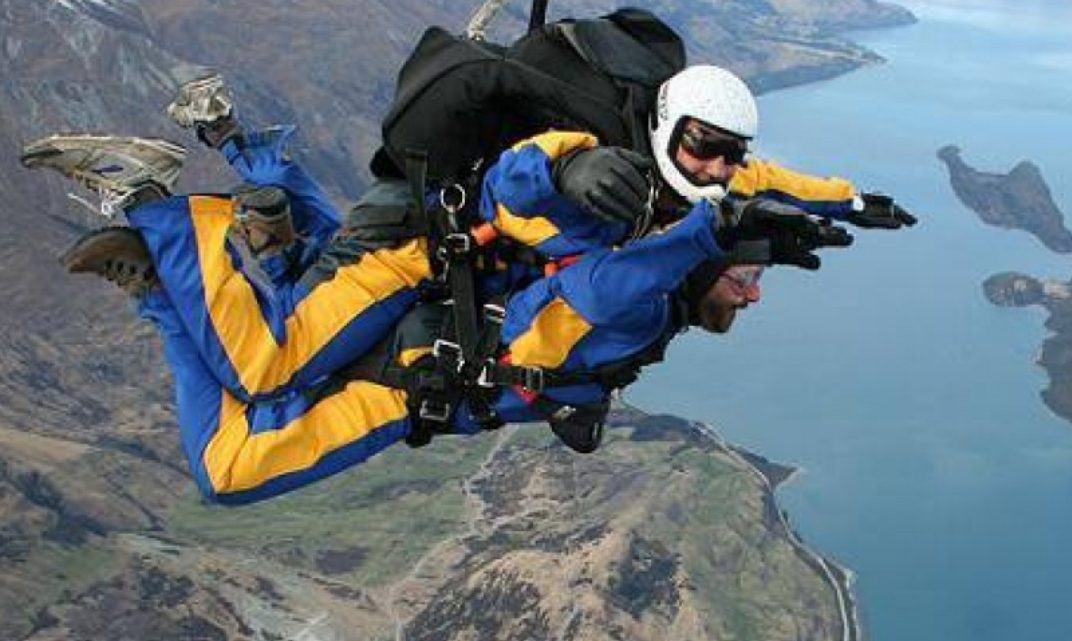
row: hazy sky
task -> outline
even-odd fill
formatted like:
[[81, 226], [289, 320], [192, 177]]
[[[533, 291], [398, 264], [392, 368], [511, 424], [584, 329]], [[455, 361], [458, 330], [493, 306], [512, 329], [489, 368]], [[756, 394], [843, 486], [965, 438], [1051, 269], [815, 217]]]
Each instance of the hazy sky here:
[[[1067, 0], [894, 0], [896, 4], [900, 4], [914, 11], [918, 15], [930, 18], [973, 24], [977, 27], [1001, 31], [1022, 30], [1044, 31], [1072, 33], [1072, 3]], [[1010, 7], [1015, 7], [1015, 18], [1010, 20]]]

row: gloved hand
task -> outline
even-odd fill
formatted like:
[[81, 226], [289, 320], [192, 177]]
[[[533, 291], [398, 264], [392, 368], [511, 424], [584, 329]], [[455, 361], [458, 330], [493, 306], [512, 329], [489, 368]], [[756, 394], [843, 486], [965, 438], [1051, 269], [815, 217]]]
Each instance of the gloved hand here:
[[811, 271], [820, 268], [821, 260], [812, 252], [823, 247], [842, 247], [852, 245], [853, 237], [845, 229], [824, 220], [816, 220], [797, 207], [766, 199], [755, 199], [743, 202], [727, 199], [722, 202], [723, 218], [729, 220], [716, 231], [716, 240], [725, 251], [731, 263], [772, 264], [794, 265]]
[[846, 217], [847, 221], [861, 228], [899, 229], [904, 226], [914, 226], [918, 219], [894, 202], [893, 198], [885, 194], [871, 193], [862, 193], [860, 196], [863, 206], [862, 210], [852, 212]]
[[221, 149], [228, 162], [246, 182], [257, 185], [278, 185], [284, 183], [284, 174], [292, 165], [287, 149], [290, 140], [296, 131], [296, 127], [292, 125], [272, 127], [247, 134], [243, 140], [233, 139], [226, 142]]
[[572, 152], [555, 161], [552, 168], [552, 180], [562, 194], [580, 206], [583, 210], [600, 219], [612, 222], [622, 222], [632, 225], [646, 213], [651, 185], [646, 174], [655, 167], [651, 159], [630, 150], [618, 147], [596, 147]]
[[199, 123], [195, 125], [196, 135], [201, 142], [213, 149], [222, 149], [228, 142], [240, 140], [242, 134], [242, 127], [237, 119], [227, 116], [208, 123]]

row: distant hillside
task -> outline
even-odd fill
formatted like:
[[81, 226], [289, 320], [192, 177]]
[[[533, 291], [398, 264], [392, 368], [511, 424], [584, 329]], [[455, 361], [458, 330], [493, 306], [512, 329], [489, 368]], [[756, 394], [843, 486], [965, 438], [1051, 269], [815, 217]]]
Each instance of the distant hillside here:
[[473, 439], [444, 439], [421, 451], [392, 450], [360, 469], [275, 501], [238, 510], [200, 507], [188, 494], [189, 484], [168, 466], [129, 453], [0, 431], [0, 447], [15, 463], [0, 465], [0, 490], [6, 515], [0, 554], [5, 571], [0, 584], [0, 638], [87, 640], [112, 639], [274, 639], [306, 637], [320, 639], [393, 639], [400, 624], [408, 640], [497, 639], [695, 639], [843, 639], [836, 592], [783, 526], [763, 479], [739, 457], [684, 421], [623, 410], [614, 415], [609, 441], [597, 455], [579, 456], [566, 450], [541, 426], [514, 427]]

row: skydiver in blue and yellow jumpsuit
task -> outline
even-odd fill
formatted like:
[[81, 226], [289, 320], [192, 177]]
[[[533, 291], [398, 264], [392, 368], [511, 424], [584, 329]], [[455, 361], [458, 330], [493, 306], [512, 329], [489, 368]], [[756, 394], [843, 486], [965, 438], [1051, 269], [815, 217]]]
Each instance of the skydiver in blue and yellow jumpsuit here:
[[[405, 437], [412, 426], [406, 408], [406, 392], [365, 381], [345, 381], [336, 393], [319, 398], [308, 390], [323, 388], [339, 365], [368, 351], [411, 306], [429, 270], [421, 237], [366, 252], [311, 288], [279, 278], [270, 284], [282, 292], [273, 306], [251, 283], [228, 237], [232, 222], [229, 198], [186, 198], [145, 204], [127, 214], [150, 255], [152, 272], [139, 289], [140, 312], [159, 325], [176, 378], [183, 443], [201, 491], [222, 501], [244, 501], [271, 495], [342, 469]], [[749, 135], [702, 113], [684, 113], [665, 127], [672, 131], [663, 155], [657, 126], [652, 136], [664, 191], [676, 212], [682, 197], [695, 203], [684, 218], [667, 232], [612, 249], [630, 230], [629, 218], [645, 204], [644, 161], [623, 150], [599, 147], [587, 134], [552, 132], [514, 146], [486, 175], [480, 213], [499, 233], [536, 248], [554, 260], [580, 255], [579, 262], [530, 285], [508, 301], [502, 344], [516, 366], [550, 368], [592, 367], [623, 358], [672, 328], [667, 300], [691, 269], [726, 252], [713, 241], [716, 213], [706, 193], [716, 188], [749, 196], [768, 194], [814, 204], [826, 215], [884, 216], [893, 228], [906, 222], [904, 211], [888, 207], [885, 215], [860, 207], [853, 187], [844, 181], [810, 179], [755, 160], [741, 167]], [[507, 389], [494, 404], [502, 420], [520, 420], [541, 415], [521, 396]], [[607, 392], [594, 383], [555, 391], [561, 402], [577, 402]], [[243, 153], [256, 155], [268, 148], [271, 163], [286, 165], [278, 147], [251, 145]], [[814, 256], [799, 252], [779, 259], [813, 268]], [[471, 424], [462, 410], [451, 418], [459, 431]], [[130, 242], [118, 252], [134, 263], [138, 258]], [[625, 306], [618, 315], [603, 316], [618, 300]], [[83, 268], [107, 275], [108, 268], [98, 262]], [[138, 238], [135, 232], [119, 231], [115, 235]], [[294, 227], [302, 228], [296, 204]]]

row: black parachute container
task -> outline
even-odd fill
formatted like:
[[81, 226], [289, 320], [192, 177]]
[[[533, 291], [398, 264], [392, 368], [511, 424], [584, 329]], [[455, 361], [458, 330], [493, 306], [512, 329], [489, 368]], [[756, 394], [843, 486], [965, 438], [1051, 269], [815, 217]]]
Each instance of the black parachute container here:
[[402, 176], [408, 151], [427, 153], [427, 178], [439, 182], [466, 181], [513, 142], [551, 128], [584, 130], [595, 134], [602, 143], [647, 151], [647, 120], [659, 85], [685, 66], [685, 52], [680, 36], [652, 14], [641, 9], [624, 9], [600, 18], [560, 21], [538, 27], [507, 47], [451, 34], [438, 26], [428, 29], [398, 75], [395, 100], [383, 122], [383, 147], [373, 161], [373, 174]]

